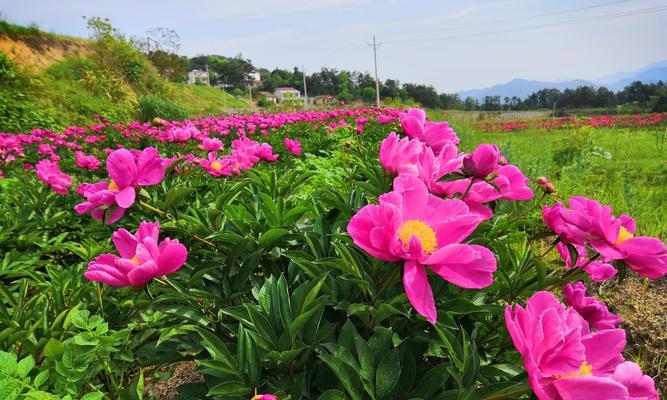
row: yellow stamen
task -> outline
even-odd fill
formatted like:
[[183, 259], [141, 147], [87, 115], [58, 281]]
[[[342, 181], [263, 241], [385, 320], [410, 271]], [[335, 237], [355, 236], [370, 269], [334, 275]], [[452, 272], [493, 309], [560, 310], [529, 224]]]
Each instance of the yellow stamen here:
[[118, 186], [114, 180], [109, 181], [108, 190], [120, 190], [119, 186]]
[[223, 168], [222, 167], [221, 163], [217, 161], [214, 161], [210, 163], [210, 168], [216, 171], [217, 171]]
[[433, 252], [437, 247], [437, 241], [436, 234], [431, 227], [422, 221], [418, 220], [408, 220], [403, 223], [399, 229], [398, 235], [400, 240], [402, 241], [406, 249], [408, 248], [410, 238], [415, 235], [420, 241], [423, 251], [427, 253]]
[[135, 265], [139, 266], [140, 264], [140, 263], [137, 257], [136, 256], [130, 259], [130, 261], [132, 261]]
[[593, 369], [592, 365], [588, 364], [585, 360], [581, 365], [579, 371], [574, 372], [569, 374], [561, 375], [557, 376], [556, 379], [561, 379], [574, 377], [581, 376], [592, 375], [592, 369]]
[[628, 231], [625, 227], [620, 227], [619, 232], [617, 239], [615, 243], [617, 245], [625, 241], [634, 237], [634, 235]]

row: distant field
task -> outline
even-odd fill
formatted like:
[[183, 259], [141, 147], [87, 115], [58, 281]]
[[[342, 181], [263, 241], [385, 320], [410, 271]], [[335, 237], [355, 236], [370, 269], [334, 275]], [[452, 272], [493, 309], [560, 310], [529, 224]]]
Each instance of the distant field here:
[[616, 214], [625, 213], [631, 214], [638, 220], [640, 232], [646, 235], [666, 236], [667, 232], [667, 127], [635, 129], [613, 128], [584, 128], [547, 131], [539, 129], [508, 133], [483, 133], [470, 119], [447, 113], [431, 111], [430, 115], [433, 120], [449, 120], [461, 138], [461, 146], [464, 151], [472, 150], [478, 143], [497, 143], [506, 155], [509, 161], [520, 166], [527, 175], [533, 177], [544, 175], [555, 184], [558, 192], [565, 198], [576, 195], [581, 195], [597, 199], [604, 203], [612, 205]]

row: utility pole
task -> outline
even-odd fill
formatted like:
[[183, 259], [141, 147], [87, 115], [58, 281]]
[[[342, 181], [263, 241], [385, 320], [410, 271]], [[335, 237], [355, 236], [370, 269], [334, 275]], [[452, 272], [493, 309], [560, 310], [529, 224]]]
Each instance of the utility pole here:
[[302, 71], [304, 90], [304, 108], [308, 109], [308, 97], [307, 90], [306, 77], [305, 68], [302, 63]]
[[553, 103], [552, 118], [555, 118], [556, 106], [556, 102], [554, 101]]
[[206, 81], [208, 86], [210, 86], [210, 82], [209, 71], [208, 64], [206, 64]]
[[373, 47], [374, 61], [375, 78], [376, 88], [376, 105], [379, 109], [381, 107], [380, 100], [379, 86], [379, 82], [377, 64], [377, 47], [381, 46], [380, 45], [379, 43], [376, 43], [376, 38], [374, 34], [373, 36], [373, 41], [372, 45], [370, 44], [368, 45]]

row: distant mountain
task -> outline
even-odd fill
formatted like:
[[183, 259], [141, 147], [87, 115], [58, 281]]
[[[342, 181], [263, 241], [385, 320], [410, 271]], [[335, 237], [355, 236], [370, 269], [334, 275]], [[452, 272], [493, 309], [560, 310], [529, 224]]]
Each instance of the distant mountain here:
[[493, 96], [498, 95], [502, 98], [516, 96], [524, 99], [532, 93], [542, 89], [551, 88], [562, 90], [569, 88], [572, 89], [581, 86], [592, 86], [596, 87], [605, 86], [610, 89], [616, 91], [620, 90], [632, 82], [637, 80], [647, 83], [655, 83], [661, 80], [667, 82], [667, 60], [663, 60], [649, 65], [636, 70], [616, 73], [601, 77], [592, 81], [580, 80], [574, 80], [557, 82], [539, 81], [520, 79], [514, 79], [506, 83], [493, 86], [488, 88], [468, 90], [458, 92], [460, 98], [472, 97], [482, 101], [485, 96]]
[[626, 86], [634, 81], [640, 81], [644, 83], [656, 83], [661, 80], [664, 82], [667, 82], [667, 65], [664, 67], [657, 67], [642, 71], [632, 76], [623, 78], [610, 85], [605, 85], [615, 91], [620, 90]]
[[472, 97], [482, 101], [485, 96], [491, 96], [498, 95], [502, 98], [516, 96], [521, 98], [525, 98], [531, 94], [541, 89], [552, 88], [563, 90], [569, 88], [575, 88], [581, 86], [598, 86], [591, 82], [584, 80], [576, 80], [557, 82], [550, 82], [519, 79], [514, 79], [506, 83], [483, 89], [477, 89], [462, 91], [458, 93], [460, 98]]
[[624, 82], [631, 81], [641, 74], [655, 68], [663, 68], [667, 67], [667, 60], [663, 60], [632, 71], [620, 72], [604, 76], [594, 80], [593, 82], [602, 85], [614, 85], [620, 82]]

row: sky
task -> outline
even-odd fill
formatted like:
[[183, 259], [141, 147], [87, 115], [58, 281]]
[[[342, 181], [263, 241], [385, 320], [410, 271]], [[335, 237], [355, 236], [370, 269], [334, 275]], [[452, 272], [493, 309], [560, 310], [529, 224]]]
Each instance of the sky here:
[[144, 35], [147, 30], [158, 26], [172, 28], [180, 35], [181, 53], [186, 55], [215, 54], [230, 56], [241, 54], [257, 67], [289, 69], [303, 65], [309, 74], [323, 67], [373, 72], [373, 52], [369, 44], [374, 33], [380, 45], [377, 50], [379, 78], [434, 85], [442, 93], [490, 86], [517, 78], [551, 81], [574, 79], [595, 79], [608, 74], [636, 69], [667, 58], [667, 0], [438, 0], [179, 0], [0, 0], [0, 12], [5, 19], [18, 24], [36, 23], [42, 30], [85, 38], [89, 34], [83, 16], [106, 17], [122, 32], [129, 36]]

